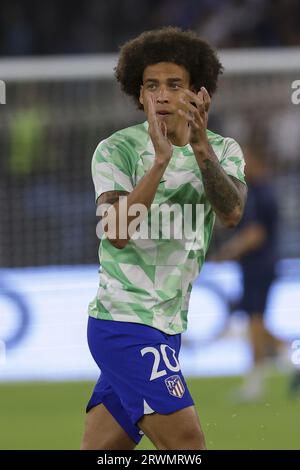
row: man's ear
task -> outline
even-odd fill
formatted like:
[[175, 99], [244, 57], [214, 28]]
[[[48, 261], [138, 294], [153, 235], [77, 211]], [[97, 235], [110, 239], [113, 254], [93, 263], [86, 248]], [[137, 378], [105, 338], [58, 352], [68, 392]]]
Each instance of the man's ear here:
[[143, 85], [141, 85], [140, 89], [140, 93], [139, 100], [140, 104], [144, 106], [144, 102], [142, 94], [143, 90]]

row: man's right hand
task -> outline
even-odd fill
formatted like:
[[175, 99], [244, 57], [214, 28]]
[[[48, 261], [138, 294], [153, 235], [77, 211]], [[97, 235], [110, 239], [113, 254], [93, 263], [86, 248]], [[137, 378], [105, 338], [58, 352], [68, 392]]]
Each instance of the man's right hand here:
[[150, 96], [148, 99], [148, 114], [149, 130], [149, 134], [153, 144], [155, 152], [155, 163], [167, 167], [172, 155], [173, 149], [172, 144], [167, 136], [167, 124], [163, 121], [159, 122], [155, 110], [154, 102], [153, 97]]

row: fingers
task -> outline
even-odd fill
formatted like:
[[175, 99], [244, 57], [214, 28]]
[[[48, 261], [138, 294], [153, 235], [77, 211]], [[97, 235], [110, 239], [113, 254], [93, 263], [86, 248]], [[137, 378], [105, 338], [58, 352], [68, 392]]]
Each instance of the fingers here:
[[201, 93], [201, 95], [195, 95], [197, 99], [197, 101], [193, 96], [193, 102], [191, 102], [191, 98], [180, 98], [179, 100], [182, 104], [182, 109], [196, 121], [199, 123], [202, 121], [205, 121], [205, 107], [203, 98]]
[[153, 130], [154, 132], [159, 133], [160, 133], [161, 129], [159, 125], [155, 110], [154, 101], [153, 97], [151, 96], [150, 95], [147, 99], [148, 109], [148, 114], [147, 116], [149, 124], [149, 128]]
[[198, 123], [196, 122], [194, 114], [192, 114], [181, 109], [180, 110], [179, 108], [178, 113], [188, 121], [194, 129], [199, 129], [200, 127]]
[[155, 121], [156, 123], [156, 118], [154, 104], [152, 95], [147, 97], [148, 113], [148, 117], [149, 123], [154, 124]]
[[204, 106], [204, 102], [201, 104], [202, 108], [200, 111], [199, 107], [195, 107], [190, 101], [180, 97], [179, 101], [183, 104], [182, 108], [178, 110], [178, 113], [185, 118], [188, 122], [192, 124], [194, 128], [199, 128], [199, 127], [204, 121], [204, 113], [205, 115]]
[[207, 112], [210, 106], [211, 99], [205, 87], [201, 87], [200, 91], [196, 94], [190, 90], [188, 89], [184, 89], [182, 90], [186, 96], [187, 97], [192, 98], [192, 102], [194, 102], [201, 113], [204, 107], [205, 112]]
[[162, 121], [160, 124], [160, 128], [162, 133], [165, 138], [167, 138], [167, 127], [166, 123]]
[[149, 96], [147, 99], [148, 107], [148, 114], [147, 116], [149, 124], [149, 132], [151, 136], [157, 140], [161, 139], [163, 136], [166, 140], [167, 138], [167, 125], [165, 122], [161, 121], [158, 120], [155, 109], [154, 100], [153, 96]]
[[205, 87], [201, 87], [201, 89], [203, 96], [204, 101], [205, 111], [208, 112], [210, 106], [211, 100], [210, 96]]
[[209, 94], [205, 88], [206, 87], [201, 87], [200, 91], [197, 94], [188, 89], [183, 89], [184, 94], [185, 95], [178, 100], [183, 104], [182, 109], [178, 110], [178, 113], [186, 119], [194, 129], [200, 129], [201, 126], [207, 125], [208, 113], [209, 108], [211, 100]]
[[[180, 98], [179, 100], [183, 105], [183, 110], [188, 113], [195, 116], [199, 115], [199, 109], [195, 107], [196, 106], [189, 101], [183, 98]], [[204, 111], [204, 101], [202, 105]]]

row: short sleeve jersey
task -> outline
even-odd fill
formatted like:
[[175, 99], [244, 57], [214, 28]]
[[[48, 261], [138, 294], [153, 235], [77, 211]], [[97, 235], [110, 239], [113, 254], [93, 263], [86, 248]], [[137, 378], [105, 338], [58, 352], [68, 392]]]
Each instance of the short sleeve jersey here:
[[[154, 327], [168, 334], [177, 334], [186, 330], [188, 307], [193, 282], [199, 273], [204, 261], [213, 230], [215, 215], [205, 193], [202, 176], [191, 146], [188, 144], [182, 147], [173, 146], [173, 155], [158, 187], [149, 214], [144, 218], [142, 235], [137, 232], [129, 241], [125, 248], [119, 249], [113, 246], [104, 234], [99, 245], [100, 281], [96, 298], [89, 304], [89, 315], [96, 318], [139, 323]], [[119, 131], [99, 143], [92, 160], [92, 175], [97, 199], [104, 192], [115, 190], [131, 192], [151, 167], [155, 156], [153, 145], [148, 132], [148, 121]], [[226, 173], [245, 183], [244, 174], [244, 158], [240, 147], [235, 140], [218, 135], [208, 130], [206, 136]]]

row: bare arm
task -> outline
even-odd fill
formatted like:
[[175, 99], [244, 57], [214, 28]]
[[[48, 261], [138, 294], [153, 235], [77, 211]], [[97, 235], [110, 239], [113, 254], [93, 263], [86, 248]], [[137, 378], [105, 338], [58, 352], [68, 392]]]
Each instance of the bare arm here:
[[239, 221], [242, 215], [246, 199], [247, 190], [245, 185], [235, 178], [228, 176], [219, 162], [217, 157], [208, 141], [206, 132], [208, 119], [208, 112], [210, 105], [210, 97], [206, 89], [203, 86], [197, 94], [187, 89], [183, 90], [185, 97], [181, 98], [182, 108], [177, 112], [188, 120], [190, 127], [190, 143], [192, 147], [199, 167], [203, 177], [204, 186], [206, 194], [214, 210], [219, 217], [222, 223], [228, 227], [234, 227]]
[[[114, 207], [113, 211], [108, 210], [107, 215], [103, 221], [103, 228], [106, 233], [109, 225], [113, 226], [112, 217], [115, 217], [116, 227], [116, 237], [111, 239], [108, 235], [109, 242], [117, 248], [121, 249], [125, 247], [130, 237], [128, 230], [129, 225], [137, 216], [137, 214], [129, 216], [128, 213], [130, 208], [137, 204], [141, 204], [149, 209], [152, 203], [156, 193], [158, 185], [162, 177], [166, 166], [155, 163], [148, 171], [133, 190], [129, 193], [122, 191], [111, 191], [101, 194], [97, 202], [99, 205], [106, 204], [112, 204]], [[127, 196], [127, 211], [120, 216], [120, 196]], [[124, 238], [121, 236], [120, 225], [126, 223], [127, 231]], [[121, 211], [123, 208], [121, 205]]]
[[208, 198], [214, 210], [224, 225], [228, 227], [234, 227], [240, 221], [243, 211], [247, 194], [247, 186], [237, 179], [226, 174], [219, 162], [210, 145], [207, 154], [203, 157], [199, 158], [199, 156], [196, 152], [196, 158], [202, 174], [205, 191]]
[[[131, 223], [137, 216], [134, 210], [134, 205], [140, 204], [148, 211], [153, 201], [159, 184], [171, 158], [173, 149], [171, 143], [167, 137], [167, 131], [166, 124], [158, 122], [153, 102], [151, 97], [148, 103], [148, 109], [149, 133], [154, 146], [155, 154], [153, 165], [130, 193], [115, 191], [110, 191], [102, 194], [98, 200], [100, 204], [113, 204], [113, 210], [108, 209], [103, 228], [107, 234], [107, 228], [110, 223], [114, 224], [111, 217], [114, 217], [115, 225], [115, 237], [113, 238], [108, 236], [109, 241], [117, 248], [123, 249], [129, 241], [130, 235], [128, 229]], [[125, 212], [118, 197], [125, 194], [127, 201], [127, 205]], [[133, 209], [132, 213], [136, 215], [129, 215], [130, 209]], [[125, 225], [125, 233], [123, 237], [124, 227]]]

